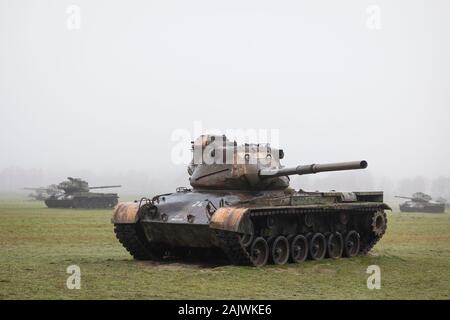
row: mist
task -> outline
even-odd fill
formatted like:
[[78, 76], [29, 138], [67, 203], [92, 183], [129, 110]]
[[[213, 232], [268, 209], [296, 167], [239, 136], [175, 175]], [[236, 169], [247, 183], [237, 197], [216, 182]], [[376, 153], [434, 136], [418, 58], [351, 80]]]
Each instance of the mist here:
[[[48, 1], [0, 1], [0, 192], [15, 192], [26, 186], [42, 186], [59, 182], [69, 176], [86, 178], [91, 185], [122, 184], [121, 193], [148, 194], [169, 192], [179, 185], [188, 185], [186, 164], [174, 163], [171, 155], [175, 144], [173, 133], [177, 130], [191, 131], [193, 140], [195, 123], [199, 121], [204, 129], [273, 129], [279, 131], [279, 142], [286, 154], [283, 164], [290, 165], [366, 159], [370, 165], [365, 171], [334, 173], [292, 178], [293, 187], [314, 190], [384, 190], [388, 194], [424, 191], [450, 198], [450, 125], [450, 23], [448, 17], [450, 2], [444, 0], [420, 1], [276, 1]], [[379, 9], [378, 24], [373, 29], [368, 22], [373, 4]], [[73, 22], [73, 5], [80, 10], [75, 29], [70, 27]]]

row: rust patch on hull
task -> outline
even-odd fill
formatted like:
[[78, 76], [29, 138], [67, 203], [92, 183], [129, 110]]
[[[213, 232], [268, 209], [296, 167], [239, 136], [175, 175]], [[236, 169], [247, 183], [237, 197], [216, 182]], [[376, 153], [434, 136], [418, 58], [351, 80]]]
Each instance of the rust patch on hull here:
[[219, 208], [214, 214], [211, 219], [210, 224], [210, 228], [217, 229], [236, 232], [244, 232], [244, 224], [241, 222], [245, 221], [246, 213], [250, 210], [247, 208], [225, 207], [223, 208]]
[[115, 207], [113, 215], [111, 222], [115, 224], [120, 224], [135, 223], [137, 222], [139, 218], [138, 214], [139, 208], [139, 204], [134, 202], [123, 202], [125, 203], [120, 203]]

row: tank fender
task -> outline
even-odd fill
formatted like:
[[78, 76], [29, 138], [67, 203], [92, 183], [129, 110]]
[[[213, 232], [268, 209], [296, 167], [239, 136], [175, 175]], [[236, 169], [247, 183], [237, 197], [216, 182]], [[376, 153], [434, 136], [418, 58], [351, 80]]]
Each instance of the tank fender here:
[[111, 222], [114, 224], [125, 224], [136, 223], [139, 219], [138, 210], [139, 212], [139, 203], [135, 202], [122, 202], [124, 203], [120, 203], [114, 208], [113, 215]]
[[241, 207], [222, 207], [215, 212], [211, 218], [210, 225], [211, 229], [217, 229], [241, 233], [252, 233], [253, 230], [249, 216], [250, 211], [249, 208]]

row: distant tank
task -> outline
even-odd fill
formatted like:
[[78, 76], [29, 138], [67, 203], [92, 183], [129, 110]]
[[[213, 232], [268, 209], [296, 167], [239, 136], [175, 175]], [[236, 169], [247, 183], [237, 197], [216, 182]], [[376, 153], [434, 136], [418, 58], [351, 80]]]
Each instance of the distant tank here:
[[446, 199], [442, 197], [439, 197], [434, 200], [439, 203], [443, 203], [447, 209], [450, 208], [450, 204]]
[[41, 187], [37, 188], [25, 187], [24, 190], [30, 190], [34, 192], [29, 194], [28, 193], [28, 197], [38, 201], [44, 201], [48, 198], [52, 196], [56, 196], [56, 195], [61, 193], [62, 191], [58, 189], [57, 185], [53, 184], [46, 187]]
[[318, 172], [363, 169], [367, 167], [367, 161], [302, 165], [290, 168], [281, 166], [279, 159], [283, 158], [284, 152], [268, 145], [252, 144], [238, 145], [221, 136], [207, 136], [201, 137], [192, 143], [193, 159], [188, 168], [192, 189], [181, 187], [174, 193], [163, 194], [129, 203], [121, 203], [115, 208], [112, 220], [116, 237], [134, 258], [140, 260], [156, 260], [171, 256], [185, 257], [190, 256], [225, 256], [232, 264], [262, 266], [268, 263], [281, 264], [289, 262], [301, 262], [307, 259], [319, 260], [325, 258], [353, 257], [360, 254], [367, 254], [383, 235], [388, 225], [384, 209], [390, 209], [383, 201], [383, 192], [308, 192], [289, 188], [289, 175], [313, 174]]
[[421, 192], [415, 192], [412, 197], [398, 196], [395, 197], [399, 198], [406, 199], [410, 200], [399, 205], [401, 212], [414, 212], [437, 213], [443, 213], [445, 210], [445, 203], [433, 201], [431, 196]]
[[89, 190], [120, 187], [120, 185], [89, 187], [87, 182], [81, 179], [77, 178], [68, 177], [68, 180], [60, 183], [55, 187], [59, 192], [51, 194], [50, 196], [44, 199], [46, 205], [50, 208], [83, 208], [87, 209], [100, 208], [113, 208], [118, 202], [118, 195], [115, 193], [94, 193]]

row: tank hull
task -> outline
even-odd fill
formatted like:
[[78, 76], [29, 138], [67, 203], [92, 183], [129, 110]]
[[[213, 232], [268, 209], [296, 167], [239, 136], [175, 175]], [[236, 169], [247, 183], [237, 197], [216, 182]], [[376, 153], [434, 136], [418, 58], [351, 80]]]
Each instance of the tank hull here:
[[445, 209], [445, 204], [429, 204], [431, 203], [420, 205], [410, 205], [406, 203], [399, 205], [399, 207], [401, 212], [414, 212], [421, 213], [419, 212], [428, 213], [444, 213], [446, 208]]
[[[137, 259], [162, 259], [166, 255], [186, 256], [190, 250], [224, 254], [231, 263], [260, 266], [270, 262], [280, 264], [290, 261], [301, 262], [293, 254], [300, 246], [295, 245], [299, 239], [303, 242], [303, 253], [308, 252], [307, 256], [311, 259], [317, 260], [328, 256], [334, 258], [368, 253], [385, 232], [387, 224], [385, 210], [390, 208], [382, 202], [382, 193], [378, 192], [341, 193], [337, 192], [325, 193], [289, 192], [281, 191], [249, 192], [196, 191], [164, 195], [149, 203], [120, 204], [116, 209], [112, 221], [115, 225], [116, 236], [128, 251]], [[266, 257], [255, 258], [256, 251], [260, 256], [266, 247]], [[284, 243], [285, 250], [278, 249], [279, 243]], [[353, 243], [353, 248], [346, 248], [345, 243]], [[285, 253], [281, 259], [277, 254], [280, 250]], [[290, 258], [284, 259], [287, 254]]]
[[51, 198], [46, 199], [45, 203], [48, 208], [63, 208], [86, 209], [111, 209], [118, 204], [118, 198], [117, 194], [100, 194], [87, 193], [83, 194], [72, 195], [67, 197]]
[[183, 247], [208, 248], [218, 246], [218, 243], [215, 237], [214, 230], [207, 225], [193, 224], [162, 223], [148, 222], [141, 222], [145, 233], [147, 235], [147, 239], [152, 239], [153, 243], [158, 243], [163, 246], [172, 247]]
[[44, 202], [48, 208], [72, 208], [73, 206], [73, 200], [54, 199], [46, 199]]

